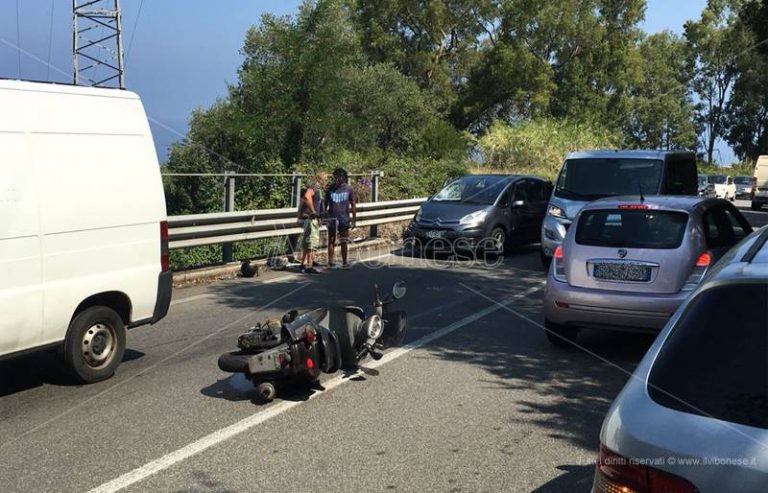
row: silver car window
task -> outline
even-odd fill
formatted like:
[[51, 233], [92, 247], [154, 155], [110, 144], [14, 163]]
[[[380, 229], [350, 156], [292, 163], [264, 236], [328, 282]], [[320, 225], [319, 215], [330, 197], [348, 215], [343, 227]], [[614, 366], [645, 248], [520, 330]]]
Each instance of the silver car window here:
[[733, 284], [706, 290], [694, 300], [659, 352], [649, 375], [648, 392], [652, 399], [660, 405], [687, 413], [709, 416], [731, 422], [768, 429], [768, 284], [763, 283]]

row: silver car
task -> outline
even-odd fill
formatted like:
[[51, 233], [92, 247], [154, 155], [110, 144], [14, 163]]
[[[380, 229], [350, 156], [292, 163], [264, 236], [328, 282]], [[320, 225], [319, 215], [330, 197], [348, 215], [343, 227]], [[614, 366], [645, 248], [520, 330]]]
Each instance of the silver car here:
[[575, 338], [582, 327], [616, 330], [657, 332], [663, 327], [678, 307], [696, 287], [709, 268], [732, 247], [753, 231], [737, 208], [725, 200], [692, 197], [659, 196], [649, 197], [629, 196], [597, 200], [585, 206], [577, 216], [562, 245], [556, 248], [545, 291], [544, 310], [547, 335], [552, 343], [562, 345]]
[[722, 258], [675, 314], [649, 350], [610, 409], [603, 423], [599, 458], [592, 493], [628, 491], [636, 492], [717, 493], [763, 493], [768, 491], [768, 246], [768, 228], [753, 234]]

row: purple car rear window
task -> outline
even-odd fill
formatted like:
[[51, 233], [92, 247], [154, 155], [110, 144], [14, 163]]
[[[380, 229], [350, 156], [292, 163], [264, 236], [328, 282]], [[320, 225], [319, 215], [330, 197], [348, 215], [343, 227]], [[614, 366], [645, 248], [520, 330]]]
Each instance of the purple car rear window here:
[[648, 392], [652, 399], [660, 405], [683, 412], [711, 417], [730, 422], [768, 429], [768, 284], [754, 283], [722, 286], [704, 291], [691, 305], [662, 348], [651, 370], [648, 382]]
[[575, 243], [588, 246], [636, 248], [659, 249], [674, 249], [679, 247], [685, 234], [688, 217], [685, 213], [673, 211], [663, 211], [648, 209], [591, 210], [582, 212], [577, 227]]

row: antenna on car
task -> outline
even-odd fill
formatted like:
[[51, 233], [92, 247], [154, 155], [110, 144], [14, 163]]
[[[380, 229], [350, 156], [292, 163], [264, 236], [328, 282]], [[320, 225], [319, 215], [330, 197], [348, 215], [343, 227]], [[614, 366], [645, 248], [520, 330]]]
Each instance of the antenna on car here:
[[642, 185], [643, 184], [639, 183], [638, 184], [640, 195], [640, 200], [641, 204], [644, 203], [645, 198], [644, 197], [642, 189]]

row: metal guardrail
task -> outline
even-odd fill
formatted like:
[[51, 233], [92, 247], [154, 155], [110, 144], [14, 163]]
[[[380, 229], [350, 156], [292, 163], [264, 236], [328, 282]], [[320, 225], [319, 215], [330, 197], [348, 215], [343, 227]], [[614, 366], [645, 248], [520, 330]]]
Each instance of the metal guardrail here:
[[[168, 217], [170, 249], [175, 249], [291, 235], [300, 234], [302, 230], [297, 224], [297, 208], [286, 208], [174, 216]], [[426, 198], [362, 203], [357, 205], [357, 227], [363, 227], [408, 220], [412, 218]]]

